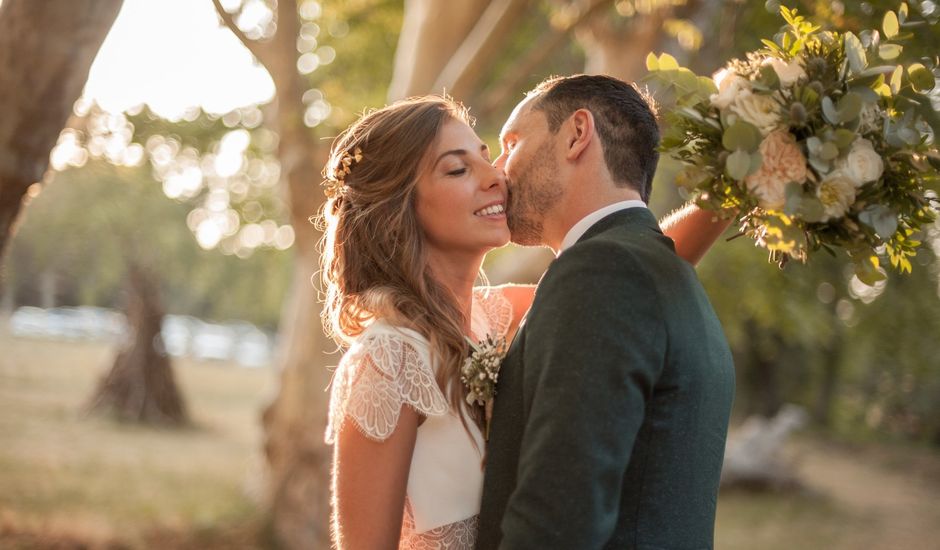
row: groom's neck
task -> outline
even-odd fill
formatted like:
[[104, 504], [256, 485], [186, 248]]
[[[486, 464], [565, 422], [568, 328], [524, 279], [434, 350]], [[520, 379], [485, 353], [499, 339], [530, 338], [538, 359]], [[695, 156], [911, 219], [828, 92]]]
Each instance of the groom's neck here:
[[568, 192], [557, 204], [555, 209], [546, 215], [543, 225], [543, 243], [557, 253], [566, 235], [576, 224], [589, 215], [605, 207], [615, 203], [630, 200], [641, 200], [640, 194], [635, 190], [629, 187], [617, 187], [611, 183], [601, 182], [580, 182], [568, 187]]

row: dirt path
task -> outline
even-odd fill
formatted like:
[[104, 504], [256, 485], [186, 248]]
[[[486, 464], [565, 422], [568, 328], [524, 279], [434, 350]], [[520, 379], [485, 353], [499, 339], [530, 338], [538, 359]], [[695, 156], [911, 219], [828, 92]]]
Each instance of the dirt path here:
[[894, 549], [940, 549], [940, 461], [934, 453], [921, 449], [902, 450], [864, 447], [858, 448], [816, 441], [811, 444], [796, 444], [799, 460], [799, 475], [808, 486], [824, 494], [840, 509], [860, 521], [859, 528], [849, 532], [847, 537], [839, 541], [839, 548]]

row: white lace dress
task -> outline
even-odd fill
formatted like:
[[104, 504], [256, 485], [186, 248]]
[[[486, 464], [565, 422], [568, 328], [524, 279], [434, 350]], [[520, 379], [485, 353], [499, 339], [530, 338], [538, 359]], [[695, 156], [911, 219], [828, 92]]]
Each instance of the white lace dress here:
[[[390, 436], [396, 427], [402, 404], [408, 404], [427, 419], [419, 426], [409, 474], [399, 549], [435, 550], [440, 549], [471, 549], [475, 544], [483, 478], [482, 461], [485, 443], [479, 429], [471, 423], [469, 435], [435, 381], [436, 365], [431, 364], [427, 340], [417, 332], [378, 320], [367, 328], [342, 358], [334, 376], [326, 441], [332, 443], [347, 417], [364, 435], [379, 442]], [[505, 336], [512, 317], [511, 305], [499, 289], [481, 287], [474, 290], [470, 328], [475, 339]]]

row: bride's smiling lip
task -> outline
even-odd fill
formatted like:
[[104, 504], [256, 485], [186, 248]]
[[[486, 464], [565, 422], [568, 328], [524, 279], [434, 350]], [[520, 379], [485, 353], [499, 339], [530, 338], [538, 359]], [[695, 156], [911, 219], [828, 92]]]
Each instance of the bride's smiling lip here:
[[505, 200], [501, 199], [489, 203], [473, 213], [476, 216], [501, 216], [505, 214]]

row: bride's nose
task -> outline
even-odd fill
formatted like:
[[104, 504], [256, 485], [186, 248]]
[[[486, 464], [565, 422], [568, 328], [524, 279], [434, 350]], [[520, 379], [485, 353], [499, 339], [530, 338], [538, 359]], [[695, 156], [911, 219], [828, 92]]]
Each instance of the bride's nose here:
[[490, 164], [486, 179], [484, 177], [484, 186], [488, 189], [494, 187], [506, 188], [507, 182], [507, 178], [502, 169]]

